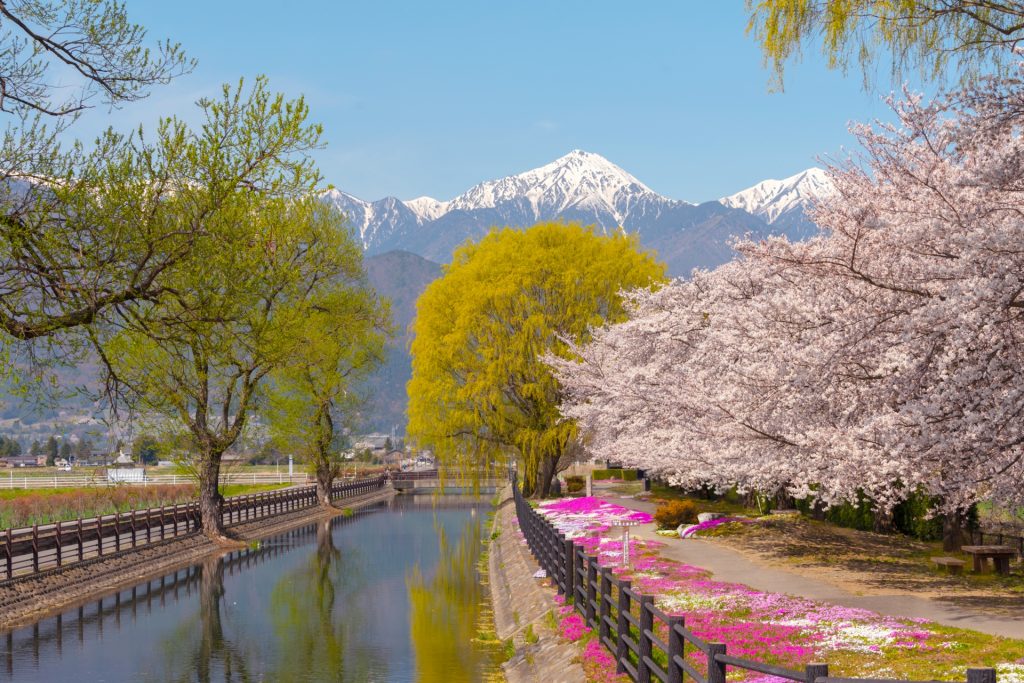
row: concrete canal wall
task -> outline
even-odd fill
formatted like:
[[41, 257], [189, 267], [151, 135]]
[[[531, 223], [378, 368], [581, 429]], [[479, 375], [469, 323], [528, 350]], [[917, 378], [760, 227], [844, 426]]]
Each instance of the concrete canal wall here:
[[[576, 645], [563, 641], [550, 627], [548, 613], [556, 607], [552, 599], [554, 590], [546, 586], [547, 581], [533, 578], [539, 567], [514, 525], [515, 511], [509, 486], [500, 493], [492, 531], [498, 534], [490, 543], [488, 562], [489, 582], [497, 637], [503, 641], [511, 638], [515, 648], [515, 655], [503, 666], [508, 683], [582, 683], [585, 679], [582, 667], [578, 660], [579, 653]], [[527, 633], [532, 633], [536, 638], [535, 642], [527, 642]]]

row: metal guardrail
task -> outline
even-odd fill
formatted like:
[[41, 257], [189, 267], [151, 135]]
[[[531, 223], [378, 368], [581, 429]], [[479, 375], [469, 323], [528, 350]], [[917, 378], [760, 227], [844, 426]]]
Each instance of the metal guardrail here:
[[[612, 653], [619, 673], [626, 673], [630, 679], [639, 683], [681, 683], [686, 675], [698, 683], [725, 683], [728, 667], [765, 674], [803, 683], [917, 683], [890, 679], [858, 679], [829, 677], [828, 664], [810, 663], [802, 670], [792, 670], [730, 655], [726, 644], [704, 641], [686, 628], [685, 617], [665, 614], [654, 605], [655, 596], [643, 594], [632, 588], [631, 581], [614, 577], [609, 566], [601, 567], [596, 555], [587, 555], [585, 549], [564, 536], [548, 520], [533, 509], [521, 496], [514, 472], [510, 476], [518, 521], [531, 551], [557, 587], [558, 593], [570, 600], [587, 625], [597, 631], [600, 642]], [[968, 668], [966, 683], [996, 683], [996, 673], [994, 668]]]
[[[0, 583], [150, 544], [198, 533], [200, 522], [199, 503], [192, 503], [130, 511], [115, 514], [0, 531]], [[232, 525], [318, 505], [315, 486], [303, 487], [235, 496], [225, 499], [222, 514], [225, 525]], [[335, 483], [330, 494], [333, 500], [357, 496], [383, 488], [386, 483], [384, 475], [373, 478]]]

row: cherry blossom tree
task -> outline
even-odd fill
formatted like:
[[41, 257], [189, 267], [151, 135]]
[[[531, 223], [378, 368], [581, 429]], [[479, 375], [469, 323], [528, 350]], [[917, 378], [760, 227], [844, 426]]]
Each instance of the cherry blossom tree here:
[[632, 294], [630, 321], [597, 331], [590, 345], [575, 350], [582, 362], [552, 360], [567, 395], [562, 410], [587, 430], [592, 451], [660, 471], [677, 483], [749, 486], [820, 498], [826, 505], [868, 494], [883, 513], [919, 487], [940, 499], [939, 509], [955, 520], [971, 504], [985, 498], [1016, 507], [1024, 503], [1024, 388], [1021, 384], [1024, 294], [1024, 140], [1024, 81], [993, 76], [928, 104], [912, 94], [893, 104], [898, 123], [854, 126], [863, 150], [860, 156], [830, 170], [837, 193], [821, 200], [812, 213], [823, 234], [800, 244], [781, 239], [737, 244], [741, 258], [710, 273], [697, 273], [658, 292]]

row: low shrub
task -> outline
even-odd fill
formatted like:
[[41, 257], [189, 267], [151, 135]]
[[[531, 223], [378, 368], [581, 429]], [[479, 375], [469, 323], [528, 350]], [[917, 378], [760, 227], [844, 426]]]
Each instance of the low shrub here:
[[636, 469], [595, 469], [592, 474], [594, 480], [617, 479], [628, 481], [635, 481], [639, 478]]
[[695, 502], [684, 500], [673, 500], [660, 503], [654, 514], [654, 518], [660, 529], [674, 529], [682, 524], [693, 524], [697, 522], [698, 507]]
[[583, 490], [585, 486], [585, 477], [576, 475], [565, 476], [566, 487], [567, 493], [577, 493]]

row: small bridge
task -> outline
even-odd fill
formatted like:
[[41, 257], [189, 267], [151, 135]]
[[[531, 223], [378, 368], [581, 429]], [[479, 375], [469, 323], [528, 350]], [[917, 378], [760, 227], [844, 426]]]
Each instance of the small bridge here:
[[393, 473], [391, 477], [393, 488], [400, 493], [494, 493], [505, 480], [491, 471], [443, 470], [434, 469], [419, 471], [402, 471]]

